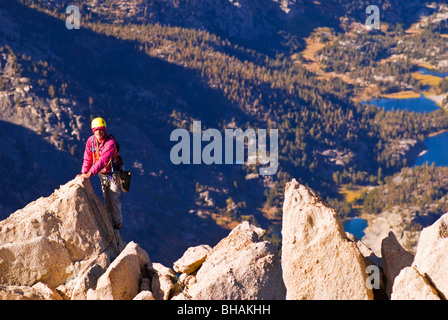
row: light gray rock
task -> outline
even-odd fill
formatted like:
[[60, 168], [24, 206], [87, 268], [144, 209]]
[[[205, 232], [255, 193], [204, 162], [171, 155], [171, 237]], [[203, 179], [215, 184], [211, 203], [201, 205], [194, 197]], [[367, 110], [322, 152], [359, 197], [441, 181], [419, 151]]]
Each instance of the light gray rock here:
[[174, 284], [176, 281], [176, 276], [173, 270], [167, 267], [166, 267], [159, 263], [152, 263], [152, 268], [157, 272], [153, 276], [151, 280], [151, 287], [155, 300], [168, 300], [174, 288]]
[[391, 300], [441, 300], [436, 290], [432, 286], [429, 281], [425, 277], [421, 275], [415, 267], [405, 267], [399, 274], [395, 279], [394, 282], [391, 295]]
[[413, 265], [420, 273], [429, 279], [431, 283], [443, 298], [448, 298], [448, 232], [448, 214], [445, 214], [432, 225], [423, 229], [421, 233]]
[[414, 255], [405, 250], [400, 244], [396, 238], [393, 232], [389, 232], [388, 237], [384, 238], [382, 242], [381, 251], [383, 262], [383, 269], [387, 280], [386, 287], [386, 293], [389, 298], [391, 298], [392, 290], [395, 278], [399, 275], [401, 270], [407, 267], [411, 266], [414, 259]]
[[42, 282], [52, 288], [65, 284], [68, 280], [74, 276], [75, 262], [79, 272], [83, 274], [90, 265], [91, 261], [104, 252], [112, 258], [117, 255], [125, 244], [118, 233], [114, 233], [110, 219], [101, 201], [95, 194], [88, 180], [78, 179], [73, 180], [62, 186], [49, 197], [39, 199], [12, 214], [6, 219], [0, 222], [0, 283], [7, 285], [32, 285], [38, 282]]
[[63, 300], [61, 296], [55, 291], [50, 288], [46, 285], [40, 282], [39, 282], [31, 286], [20, 286], [12, 285], [6, 286], [0, 285], [0, 300]]
[[132, 300], [139, 292], [139, 283], [142, 277], [142, 271], [146, 270], [146, 265], [150, 263], [149, 255], [137, 244], [133, 242], [130, 242], [115, 260], [111, 263], [106, 271], [98, 280], [97, 285], [95, 290], [89, 289], [87, 293], [87, 300]]
[[358, 300], [373, 299], [373, 292], [366, 284], [367, 279], [366, 266], [362, 255], [355, 243], [349, 240], [344, 232], [341, 220], [334, 210], [330, 208], [310, 189], [302, 185], [294, 179], [286, 185], [283, 209], [282, 238], [282, 261], [283, 277], [287, 292], [286, 299], [344, 300], [349, 299]]
[[191, 247], [185, 252], [181, 258], [174, 263], [173, 267], [175, 272], [190, 274], [197, 270], [205, 260], [209, 251], [213, 249], [207, 245], [198, 245], [200, 246]]
[[147, 290], [144, 290], [137, 294], [133, 299], [134, 300], [155, 300], [152, 292]]
[[273, 300], [285, 298], [285, 289], [281, 275], [281, 267], [278, 255], [271, 243], [260, 240], [265, 230], [255, 227], [247, 222], [243, 222], [231, 231], [229, 235], [218, 243], [208, 254], [206, 259], [197, 273], [195, 282], [188, 291], [189, 296], [194, 300], [208, 299], [213, 300], [237, 300], [268, 299]]

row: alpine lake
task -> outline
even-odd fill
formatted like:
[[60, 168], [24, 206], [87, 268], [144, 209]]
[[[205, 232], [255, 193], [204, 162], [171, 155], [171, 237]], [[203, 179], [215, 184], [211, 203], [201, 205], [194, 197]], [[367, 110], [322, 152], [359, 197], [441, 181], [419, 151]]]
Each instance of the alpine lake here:
[[[420, 97], [410, 98], [385, 98], [375, 99], [367, 101], [363, 101], [363, 104], [372, 104], [382, 108], [387, 111], [396, 110], [406, 110], [406, 111], [422, 113], [427, 112], [432, 112], [439, 109], [440, 107], [436, 102], [428, 98], [422, 93]], [[426, 163], [430, 166], [433, 162], [436, 166], [448, 166], [448, 132], [447, 131], [428, 137], [424, 140], [424, 144], [427, 149], [420, 154], [412, 166], [419, 166]], [[360, 240], [365, 235], [364, 231], [368, 224], [366, 220], [358, 217], [343, 221], [344, 230], [352, 234]], [[417, 71], [423, 75], [429, 75], [443, 78], [448, 77], [448, 72], [441, 72], [422, 68]]]

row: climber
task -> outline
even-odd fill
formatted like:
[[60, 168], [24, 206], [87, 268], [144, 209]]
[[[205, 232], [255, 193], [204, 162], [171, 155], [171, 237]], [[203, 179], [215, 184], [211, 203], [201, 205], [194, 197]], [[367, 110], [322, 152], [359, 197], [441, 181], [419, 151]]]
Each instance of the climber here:
[[118, 153], [115, 140], [112, 135], [106, 134], [106, 123], [104, 119], [98, 117], [92, 120], [91, 125], [93, 135], [87, 140], [81, 174], [76, 176], [87, 179], [98, 174], [101, 184], [107, 212], [111, 215], [113, 226], [116, 230], [122, 227], [122, 218], [120, 198], [121, 192], [120, 180], [116, 164]]

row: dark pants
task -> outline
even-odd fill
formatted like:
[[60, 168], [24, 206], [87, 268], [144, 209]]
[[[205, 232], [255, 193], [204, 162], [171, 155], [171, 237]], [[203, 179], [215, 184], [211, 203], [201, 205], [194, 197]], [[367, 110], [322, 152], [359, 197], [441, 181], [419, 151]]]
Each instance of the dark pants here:
[[121, 204], [120, 200], [122, 191], [121, 192], [120, 180], [117, 173], [115, 173], [111, 176], [100, 174], [98, 174], [101, 183], [106, 209], [107, 212], [111, 215], [113, 226], [119, 225], [122, 223], [122, 219]]

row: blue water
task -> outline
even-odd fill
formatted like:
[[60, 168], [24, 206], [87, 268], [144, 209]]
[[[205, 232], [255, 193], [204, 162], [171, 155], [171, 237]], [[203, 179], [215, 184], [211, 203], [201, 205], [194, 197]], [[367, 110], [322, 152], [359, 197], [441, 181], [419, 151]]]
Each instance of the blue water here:
[[430, 166], [433, 162], [437, 166], [448, 166], [448, 132], [444, 132], [435, 136], [426, 138], [424, 141], [424, 143], [427, 148], [428, 149], [426, 153], [418, 157], [415, 162], [414, 166], [418, 166], [424, 164], [426, 161]]
[[[424, 141], [427, 151], [416, 159], [414, 166], [419, 166], [426, 163], [430, 166], [433, 162], [436, 166], [448, 166], [448, 131], [435, 136], [426, 138]], [[419, 98], [395, 99], [384, 98], [376, 100], [369, 100], [368, 103], [376, 105], [387, 111], [393, 110], [404, 110], [421, 113], [434, 111], [440, 108], [435, 102], [421, 95]], [[368, 225], [367, 221], [361, 218], [353, 218], [343, 222], [344, 231], [351, 233], [359, 239], [362, 239], [365, 234], [364, 230]], [[420, 68], [418, 72], [444, 78], [448, 76], [448, 72], [441, 72], [424, 68]], [[367, 102], [363, 101], [363, 105]]]
[[353, 218], [343, 222], [343, 226], [345, 231], [350, 233], [354, 235], [357, 239], [362, 239], [364, 235], [365, 235], [364, 230], [367, 226], [368, 225], [366, 220], [361, 218]]
[[422, 94], [420, 97], [416, 98], [398, 99], [384, 98], [377, 100], [376, 99], [367, 101], [369, 104], [373, 104], [384, 109], [385, 111], [398, 110], [403, 110], [420, 113], [431, 112], [439, 109], [440, 107], [432, 100], [427, 98]]
[[[387, 111], [396, 110], [404, 110], [421, 113], [434, 111], [440, 108], [434, 101], [425, 97], [422, 93], [419, 98], [395, 99], [386, 98], [378, 99], [374, 99], [367, 102], [382, 108]], [[437, 77], [444, 78], [448, 77], [448, 72], [444, 72], [425, 68], [420, 68], [417, 72], [422, 74], [435, 76]], [[364, 105], [366, 102], [363, 101]]]
[[[413, 166], [419, 166], [425, 163], [429, 165], [433, 163], [437, 166], [448, 166], [448, 132], [446, 132], [435, 136], [426, 138], [424, 142], [427, 149], [427, 152], [417, 158]], [[419, 98], [397, 99], [388, 99], [384, 98], [379, 100], [370, 100], [369, 103], [374, 104], [387, 110], [395, 109], [412, 111], [417, 112], [431, 112], [440, 108], [435, 102], [421, 95]]]
[[417, 72], [421, 74], [428, 75], [430, 75], [438, 77], [444, 78], [448, 77], [448, 72], [445, 72], [434, 70], [424, 68], [420, 68]]

